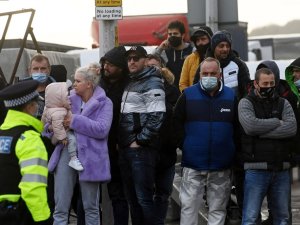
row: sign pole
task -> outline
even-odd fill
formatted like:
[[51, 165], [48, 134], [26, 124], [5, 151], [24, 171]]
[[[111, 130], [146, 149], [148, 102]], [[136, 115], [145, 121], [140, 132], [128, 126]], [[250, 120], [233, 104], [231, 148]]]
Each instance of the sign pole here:
[[[117, 20], [122, 18], [122, 0], [95, 0], [95, 19], [99, 21], [99, 54], [100, 58], [104, 56], [106, 52], [107, 52], [114, 47], [118, 45], [118, 35]], [[103, 215], [102, 220], [103, 224], [109, 225], [113, 225], [114, 221], [113, 220], [113, 211], [110, 200], [108, 196], [107, 185], [103, 183], [102, 188], [102, 211]]]
[[123, 18], [122, 11], [122, 0], [96, 0], [95, 3], [95, 19], [99, 21], [99, 54], [100, 58], [108, 51], [113, 48], [113, 47], [118, 46], [118, 35], [117, 20], [121, 19]]
[[99, 23], [99, 54], [100, 58], [108, 51], [114, 47], [116, 46], [115, 41], [116, 38], [117, 22], [116, 20], [100, 20]]

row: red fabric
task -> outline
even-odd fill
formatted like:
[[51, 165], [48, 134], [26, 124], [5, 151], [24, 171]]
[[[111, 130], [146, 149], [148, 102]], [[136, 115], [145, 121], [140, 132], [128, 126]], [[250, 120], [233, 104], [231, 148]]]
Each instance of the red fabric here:
[[[176, 20], [180, 20], [185, 24], [186, 32], [185, 41], [189, 41], [189, 31], [187, 17], [182, 14], [173, 15], [159, 15], [137, 16], [131, 16], [123, 17], [123, 20], [118, 20], [119, 45], [143, 45], [145, 46], [158, 45], [167, 38], [167, 27], [170, 22]], [[95, 47], [99, 46], [99, 28], [98, 21], [94, 20], [92, 26], [92, 30], [93, 44]]]

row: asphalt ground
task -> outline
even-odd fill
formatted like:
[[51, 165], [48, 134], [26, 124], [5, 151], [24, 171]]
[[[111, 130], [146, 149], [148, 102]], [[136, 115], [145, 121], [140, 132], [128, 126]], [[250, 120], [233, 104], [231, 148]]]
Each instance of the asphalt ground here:
[[[292, 225], [300, 225], [300, 168], [294, 168], [292, 173], [293, 177], [292, 190], [291, 202], [292, 210]], [[165, 225], [180, 225], [180, 209], [176, 202], [179, 199], [175, 199], [178, 193], [174, 194], [174, 189], [172, 195], [174, 199], [172, 199], [170, 205], [169, 203], [169, 208], [167, 217]], [[102, 203], [103, 212], [102, 225], [113, 225], [112, 212], [111, 204], [109, 199], [107, 195], [107, 191], [105, 185], [102, 190], [103, 204]], [[204, 222], [207, 215], [207, 208], [201, 208], [199, 215], [199, 224], [203, 224], [203, 220]], [[268, 214], [265, 200], [262, 207], [262, 219], [266, 219]], [[76, 221], [77, 221], [75, 213], [71, 211], [70, 224], [72, 225], [76, 225]], [[179, 174], [177, 169], [177, 178], [175, 175], [174, 184], [174, 188], [176, 192], [176, 184], [178, 187], [178, 183], [180, 179]], [[229, 225], [235, 225], [238, 223], [233, 222]], [[128, 224], [131, 225], [131, 223]]]

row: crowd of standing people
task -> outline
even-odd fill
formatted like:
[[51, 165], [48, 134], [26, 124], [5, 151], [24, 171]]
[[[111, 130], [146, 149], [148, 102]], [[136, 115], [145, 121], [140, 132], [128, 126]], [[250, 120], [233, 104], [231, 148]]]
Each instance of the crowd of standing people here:
[[[182, 22], [173, 20], [167, 27], [168, 37], [150, 54], [141, 46], [132, 46], [128, 50], [123, 46], [112, 48], [98, 61], [76, 69], [73, 84], [66, 78], [66, 72], [59, 78], [45, 55], [39, 54], [32, 57], [27, 78], [7, 87], [1, 85], [0, 96], [1, 112], [0, 125], [0, 220], [2, 225], [68, 225], [71, 208], [77, 213], [77, 225], [101, 225], [101, 185], [106, 184], [112, 207], [114, 224], [121, 225], [155, 225], [164, 225], [173, 185], [178, 148], [182, 153], [181, 165], [182, 173], [179, 193], [181, 225], [197, 225], [199, 208], [205, 203], [208, 208], [208, 225], [227, 225], [230, 196], [234, 185], [242, 225], [266, 224], [283, 225], [292, 225], [291, 200], [291, 168], [299, 163], [299, 144], [300, 58], [294, 60], [285, 70], [285, 80], [281, 80], [278, 67], [274, 61], [268, 60], [259, 63], [252, 81], [247, 66], [232, 47], [233, 43], [231, 34], [224, 30], [213, 33], [209, 27], [202, 26], [193, 33], [189, 43], [185, 42], [186, 31]], [[266, 196], [268, 202], [269, 218], [263, 222], [260, 214], [263, 200]]]

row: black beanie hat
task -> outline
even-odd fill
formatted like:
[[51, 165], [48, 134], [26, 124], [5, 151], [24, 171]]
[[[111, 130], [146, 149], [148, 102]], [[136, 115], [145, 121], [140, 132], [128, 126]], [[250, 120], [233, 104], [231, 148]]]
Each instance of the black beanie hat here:
[[199, 29], [195, 30], [190, 39], [191, 41], [195, 43], [198, 36], [199, 37], [204, 35], [209, 36], [207, 37], [211, 40], [212, 35], [213, 37], [213, 33], [210, 27], [206, 26], [203, 26], [199, 27]]
[[224, 42], [224, 41], [228, 43], [229, 43], [230, 47], [232, 43], [231, 34], [227, 31], [218, 31], [212, 36], [211, 41], [211, 48], [213, 53], [216, 47], [220, 42]]
[[100, 60], [100, 63], [105, 63], [103, 62], [107, 61], [112, 64], [122, 69], [127, 70], [127, 66], [128, 67], [125, 54], [126, 54], [126, 50], [124, 46], [117, 46], [119, 47], [115, 47], [107, 52]]

